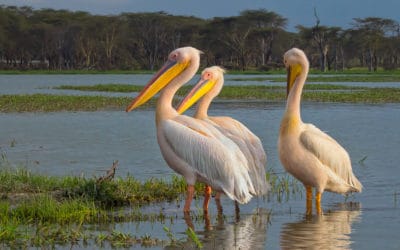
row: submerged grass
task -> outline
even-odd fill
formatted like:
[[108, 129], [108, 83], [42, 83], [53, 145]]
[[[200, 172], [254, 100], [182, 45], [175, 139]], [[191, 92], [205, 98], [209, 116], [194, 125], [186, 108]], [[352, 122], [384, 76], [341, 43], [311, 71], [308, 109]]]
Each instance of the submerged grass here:
[[289, 201], [290, 197], [297, 196], [295, 195], [301, 194], [301, 193], [303, 189], [301, 183], [291, 176], [287, 174], [279, 174], [275, 173], [271, 168], [270, 170], [266, 172], [266, 178], [271, 187], [269, 194], [268, 192], [269, 199], [273, 199], [275, 198], [278, 202]]

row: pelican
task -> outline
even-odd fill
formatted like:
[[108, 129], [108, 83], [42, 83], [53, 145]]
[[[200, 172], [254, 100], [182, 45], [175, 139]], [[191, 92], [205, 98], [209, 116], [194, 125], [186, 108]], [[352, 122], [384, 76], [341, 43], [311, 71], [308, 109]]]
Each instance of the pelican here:
[[155, 117], [158, 143], [164, 159], [173, 170], [184, 177], [187, 183], [187, 195], [183, 211], [188, 213], [194, 193], [194, 185], [196, 181], [206, 183], [206, 195], [203, 207], [207, 213], [210, 187], [225, 194], [230, 198], [241, 203], [247, 203], [252, 197], [255, 192], [247, 168], [247, 161], [243, 154], [235, 144], [216, 129], [206, 123], [185, 115], [181, 115], [171, 106], [174, 95], [178, 89], [192, 78], [198, 70], [200, 62], [200, 51], [192, 47], [185, 47], [174, 50], [170, 53], [166, 62], [147, 84], [141, 92], [137, 95], [126, 109], [127, 113], [147, 102], [150, 98], [160, 91], [160, 95], [157, 101]]
[[302, 182], [306, 190], [306, 212], [309, 216], [312, 212], [312, 188], [314, 187], [316, 191], [315, 199], [317, 213], [322, 215], [321, 204], [321, 199], [323, 191], [328, 191], [343, 194], [351, 192], [361, 192], [362, 185], [353, 173], [350, 158], [345, 149], [335, 140], [312, 124], [303, 123], [301, 118], [300, 109], [301, 95], [309, 70], [309, 62], [304, 52], [296, 47], [287, 51], [284, 55], [284, 63], [288, 71], [287, 84], [287, 105], [281, 122], [278, 143], [278, 148], [280, 160], [286, 171]]
[[[269, 186], [266, 180], [265, 166], [267, 158], [260, 139], [254, 134], [244, 125], [240, 122], [230, 117], [224, 116], [212, 117], [208, 116], [208, 109], [212, 101], [221, 91], [224, 83], [224, 69], [218, 66], [213, 66], [203, 70], [199, 81], [183, 99], [177, 108], [178, 113], [182, 113], [184, 112], [200, 99], [194, 115], [195, 118], [205, 121], [218, 129], [226, 136], [236, 143], [244, 154], [249, 164], [249, 171], [252, 182], [255, 189], [255, 195], [260, 196], [266, 194], [269, 189]], [[218, 192], [215, 199], [219, 200], [220, 194]]]

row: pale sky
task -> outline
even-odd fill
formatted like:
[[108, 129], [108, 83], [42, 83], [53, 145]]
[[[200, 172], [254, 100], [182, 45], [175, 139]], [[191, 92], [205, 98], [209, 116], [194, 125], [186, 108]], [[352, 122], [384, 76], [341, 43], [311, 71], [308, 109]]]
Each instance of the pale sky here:
[[273, 11], [288, 19], [288, 29], [293, 31], [295, 26], [299, 24], [309, 27], [315, 25], [314, 8], [316, 8], [321, 21], [320, 25], [335, 26], [346, 28], [350, 27], [353, 18], [378, 17], [391, 19], [400, 22], [400, 0], [289, 0], [185, 0], [79, 0], [0, 0], [0, 5], [32, 6], [35, 9], [47, 8], [58, 9], [67, 9], [73, 11], [81, 10], [89, 12], [93, 14], [119, 14], [123, 12], [148, 12], [163, 11], [175, 15], [179, 15], [194, 16], [204, 18], [222, 17], [239, 15], [241, 11], [249, 9], [265, 9], [269, 11]]

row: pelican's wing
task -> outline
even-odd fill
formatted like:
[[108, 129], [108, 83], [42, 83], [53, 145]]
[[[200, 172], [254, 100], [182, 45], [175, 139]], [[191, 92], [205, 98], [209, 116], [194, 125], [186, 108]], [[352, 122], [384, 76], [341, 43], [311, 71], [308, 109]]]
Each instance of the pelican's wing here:
[[339, 177], [349, 185], [361, 191], [361, 184], [353, 174], [352, 170], [351, 161], [349, 156], [346, 150], [335, 140], [327, 134], [323, 132], [312, 124], [304, 124], [304, 129], [300, 136], [300, 141], [304, 147], [316, 157], [320, 160], [320, 162], [326, 166], [338, 177]]
[[219, 128], [221, 132], [235, 142], [246, 157], [249, 161], [249, 170], [252, 181], [257, 195], [263, 195], [267, 193], [270, 188], [266, 180], [266, 174], [265, 170], [267, 159], [266, 154], [260, 139], [253, 133], [244, 125], [240, 122], [230, 117], [209, 117], [208, 121], [213, 122], [217, 128]]
[[212, 187], [216, 187], [223, 190], [230, 198], [236, 200], [241, 203], [247, 203], [251, 198], [254, 191], [246, 166], [247, 164], [246, 159], [232, 142], [210, 126], [208, 127], [194, 119], [186, 116], [178, 116], [177, 118], [167, 120], [162, 122], [162, 130], [167, 142], [176, 155], [185, 162]]

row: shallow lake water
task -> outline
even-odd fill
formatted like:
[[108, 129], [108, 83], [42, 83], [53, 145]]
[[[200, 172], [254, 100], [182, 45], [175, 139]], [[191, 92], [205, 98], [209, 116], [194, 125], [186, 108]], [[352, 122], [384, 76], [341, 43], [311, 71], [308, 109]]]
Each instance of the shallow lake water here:
[[[278, 201], [274, 196], [264, 199], [254, 199], [248, 204], [241, 206], [240, 219], [236, 218], [232, 201], [223, 196], [224, 218], [217, 217], [215, 202], [210, 203], [210, 220], [197, 219], [185, 220], [182, 211], [182, 203], [163, 203], [144, 208], [147, 212], [162, 213], [177, 218], [172, 221], [158, 222], [117, 223], [107, 225], [100, 230], [117, 230], [139, 236], [149, 235], [153, 237], [168, 240], [164, 227], [169, 228], [176, 238], [191, 242], [185, 232], [191, 222], [205, 249], [362, 249], [400, 249], [400, 239], [397, 234], [400, 230], [400, 168], [397, 161], [400, 153], [400, 104], [382, 104], [378, 105], [319, 103], [305, 102], [302, 106], [302, 117], [305, 122], [311, 122], [331, 135], [347, 149], [352, 160], [353, 170], [364, 186], [364, 192], [347, 197], [325, 192], [322, 201], [324, 215], [305, 218], [305, 190], [300, 186], [301, 192], [290, 196], [289, 200]], [[127, 113], [123, 111], [95, 112], [23, 113], [0, 113], [0, 151], [12, 164], [25, 166], [35, 172], [51, 175], [84, 175], [88, 177], [103, 175], [115, 159], [119, 161], [117, 175], [123, 177], [129, 174], [143, 181], [151, 177], [168, 179], [173, 173], [163, 161], [155, 138], [154, 109], [148, 108]], [[241, 121], [260, 137], [268, 156], [267, 169], [271, 169], [282, 176], [284, 172], [277, 155], [277, 139], [280, 120], [285, 104], [260, 101], [232, 102], [224, 101], [213, 104], [209, 114], [231, 116]], [[192, 203], [193, 214], [201, 214], [201, 198]], [[72, 249], [86, 248], [78, 245]]]
[[[55, 75], [51, 74], [49, 75], [0, 75], [0, 94], [32, 94], [36, 93], [57, 94], [82, 95], [102, 95], [123, 96], [130, 95], [125, 93], [90, 92], [86, 92], [78, 91], [53, 89], [53, 87], [64, 85], [85, 85], [108, 84], [124, 84], [143, 85], [153, 76], [149, 74], [117, 74], [113, 75], [105, 74], [101, 74]], [[281, 82], [269, 82], [258, 80], [264, 75], [231, 75], [227, 74], [225, 77], [225, 85], [229, 86], [238, 85], [285, 85]], [[400, 82], [386, 82], [382, 83], [370, 82], [349, 82], [344, 85], [371, 87], [400, 87]], [[345, 84], [338, 82], [331, 82], [327, 83], [323, 82], [313, 82], [313, 84], [317, 84], [321, 83], [326, 84]], [[199, 75], [196, 75], [188, 84], [193, 84], [199, 79]], [[286, 77], [283, 75], [270, 75], [267, 77]]]

